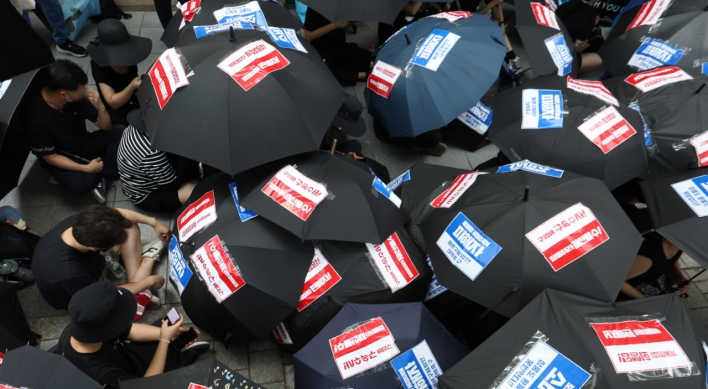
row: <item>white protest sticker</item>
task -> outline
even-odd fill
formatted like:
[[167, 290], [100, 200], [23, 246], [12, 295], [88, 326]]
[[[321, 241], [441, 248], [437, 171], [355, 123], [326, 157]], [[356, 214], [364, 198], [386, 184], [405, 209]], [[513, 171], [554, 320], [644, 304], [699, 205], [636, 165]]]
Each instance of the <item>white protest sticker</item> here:
[[638, 321], [633, 320], [624, 322], [602, 323], [590, 323], [613, 364], [616, 374], [678, 368], [687, 368], [693, 365], [680, 346], [673, 337], [658, 320]]
[[472, 13], [468, 11], [451, 11], [447, 12], [442, 12], [428, 16], [427, 17], [444, 19], [450, 22], [454, 22], [460, 19], [468, 18], [472, 17]]
[[574, 79], [568, 75], [567, 80], [567, 88], [582, 94], [593, 96], [607, 103], [617, 106], [619, 106], [619, 102], [609, 90], [605, 87], [601, 81], [591, 81]]
[[388, 199], [398, 208], [400, 208], [402, 201], [393, 191], [389, 189], [387, 185], [382, 182], [378, 177], [374, 175], [374, 179], [372, 185], [374, 189]]
[[212, 25], [202, 26], [193, 26], [193, 28], [196, 38], [200, 39], [209, 35], [224, 31], [228, 31], [232, 27], [236, 30], [242, 29], [243, 30], [250, 30], [254, 29], [253, 25], [244, 21], [238, 21], [228, 22], [230, 23]]
[[213, 12], [215, 18], [219, 24], [228, 23], [237, 20], [244, 21], [259, 26], [267, 26], [267, 23], [258, 1], [250, 1], [252, 2], [242, 5], [222, 8]]
[[411, 178], [410, 169], [400, 175], [389, 182], [386, 186], [390, 191], [394, 191], [399, 187], [405, 182], [409, 181]]
[[195, 251], [191, 256], [193, 264], [206, 284], [209, 291], [216, 299], [220, 303], [244, 286], [246, 283], [240, 275], [223, 247], [218, 235], [216, 235]]
[[424, 339], [423, 341], [409, 350], [403, 353], [391, 361], [391, 365], [399, 378], [404, 389], [437, 389], [438, 385], [438, 378], [443, 372], [441, 368], [427, 343]]
[[695, 212], [698, 217], [704, 217], [708, 216], [708, 175], [705, 175], [672, 184], [673, 188], [689, 207]]
[[419, 273], [397, 234], [398, 233], [394, 233], [381, 244], [374, 244], [366, 243], [367, 248], [380, 273], [390, 288], [393, 293], [403, 288], [419, 276]]
[[191, 278], [193, 274], [186, 261], [180, 248], [179, 243], [176, 237], [172, 236], [169, 245], [170, 273], [170, 277], [176, 286], [180, 297]]
[[449, 208], [470, 188], [477, 178], [480, 173], [478, 172], [472, 172], [470, 173], [462, 174], [457, 176], [450, 185], [450, 186], [434, 199], [430, 204], [433, 208]]
[[183, 17], [183, 22], [188, 21], [186, 22], [191, 22], [191, 21], [197, 12], [201, 4], [201, 0], [191, 0], [186, 3], [182, 5], [180, 9]]
[[675, 65], [684, 55], [687, 52], [665, 41], [653, 38], [646, 38], [632, 56], [627, 64], [640, 70], [647, 70], [666, 65]]
[[275, 340], [277, 344], [281, 344], [292, 345], [293, 342], [284, 324], [285, 323], [281, 323], [273, 329], [271, 333], [271, 337]]
[[643, 92], [647, 92], [673, 83], [692, 79], [694, 78], [680, 68], [672, 66], [668, 66], [653, 70], [633, 74], [627, 77], [625, 81]]
[[305, 280], [297, 309], [301, 312], [335, 285], [342, 279], [341, 277], [323, 255], [320, 249], [316, 247], [315, 253]]
[[510, 372], [497, 388], [530, 389], [579, 389], [590, 379], [591, 375], [543, 341], [538, 340], [528, 352]]
[[295, 30], [288, 28], [270, 27], [266, 27], [265, 31], [269, 36], [279, 47], [284, 48], [295, 50], [306, 53], [309, 53], [302, 44], [298, 38], [298, 36]]
[[333, 338], [329, 339], [330, 348], [342, 379], [346, 379], [376, 366], [391, 359], [398, 354], [399, 350], [395, 343], [395, 339], [381, 317], [377, 317], [358, 327]]
[[487, 236], [469, 219], [461, 212], [451, 221], [451, 222], [438, 239], [436, 243], [445, 256], [449, 259], [451, 263], [455, 266], [469, 278], [474, 281], [476, 278], [503, 248], [497, 244]]
[[475, 106], [470, 109], [459, 116], [457, 119], [479, 134], [484, 136], [492, 122], [493, 114], [492, 109], [479, 102]]
[[434, 271], [430, 257], [426, 257], [426, 262], [430, 268], [434, 272], [426, 294], [423, 301], [428, 301], [434, 298], [447, 291], [448, 289], [440, 284], [439, 283], [436, 275]]
[[537, 2], [531, 2], [530, 4], [532, 11], [537, 23], [542, 26], [548, 27], [561, 31], [557, 21], [555, 13], [545, 5]]
[[542, 129], [563, 128], [563, 108], [563, 97], [560, 90], [548, 90], [526, 89], [522, 91], [522, 120], [521, 129]]
[[206, 193], [199, 199], [187, 207], [180, 215], [177, 220], [177, 224], [180, 242], [184, 242], [196, 233], [202, 230], [203, 228], [212, 223], [217, 219], [214, 191], [213, 190]]
[[567, 76], [572, 70], [573, 57], [562, 32], [545, 39], [544, 43], [553, 61], [557, 68], [557, 76]]
[[416, 51], [410, 62], [416, 65], [429, 69], [433, 71], [437, 71], [439, 67], [450, 52], [455, 44], [461, 37], [458, 35], [445, 30], [437, 29], [433, 29], [429, 35], [425, 38]]
[[0, 82], [0, 99], [2, 99], [2, 98], [9, 87], [11, 83], [12, 80], [11, 79], [4, 81]]
[[394, 66], [379, 60], [375, 64], [373, 69], [367, 80], [367, 87], [371, 90], [384, 98], [388, 99], [394, 86], [402, 71], [400, 68]]
[[526, 234], [526, 238], [531, 242], [550, 264], [554, 271], [558, 271], [586, 254], [609, 239], [609, 237], [600, 223], [594, 215], [592, 211], [581, 203], [577, 203], [556, 215]]
[[653, 0], [643, 4], [634, 19], [625, 30], [628, 31], [637, 27], [646, 25], [649, 26], [656, 24], [671, 3], [671, 0]]
[[300, 172], [291, 164], [282, 168], [261, 190], [264, 194], [272, 199], [293, 214], [305, 222], [315, 209], [316, 206], [328, 196], [328, 191], [324, 185], [309, 178]]
[[246, 92], [264, 79], [268, 74], [284, 68], [290, 64], [290, 61], [281, 53], [276, 48], [262, 40], [257, 40], [243, 46], [228, 56], [217, 65], [221, 69], [239, 84]]
[[165, 51], [157, 60], [153, 66], [147, 73], [150, 78], [161, 109], [166, 105], [177, 89], [189, 84], [186, 74], [179, 55], [177, 53], [175, 48], [170, 48]]
[[547, 166], [534, 163], [528, 160], [521, 160], [523, 161], [516, 162], [509, 164], [500, 166], [497, 171], [497, 173], [507, 173], [516, 171], [520, 170], [541, 175], [557, 178], [561, 178], [564, 172], [564, 170], [552, 168]]
[[631, 137], [637, 133], [627, 120], [623, 118], [614, 106], [609, 106], [596, 114], [581, 124], [578, 128], [587, 138], [601, 149], [605, 155]]
[[697, 157], [698, 165], [700, 167], [708, 166], [708, 131], [707, 131], [691, 139], [690, 143], [695, 149]]

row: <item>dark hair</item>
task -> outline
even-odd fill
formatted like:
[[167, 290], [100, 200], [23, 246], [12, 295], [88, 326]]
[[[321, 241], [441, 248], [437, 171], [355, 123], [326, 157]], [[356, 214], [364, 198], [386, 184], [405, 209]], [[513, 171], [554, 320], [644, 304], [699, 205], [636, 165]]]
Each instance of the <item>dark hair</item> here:
[[84, 246], [102, 249], [107, 249], [125, 242], [127, 238], [127, 233], [126, 229], [132, 227], [133, 223], [127, 219], [116, 209], [103, 206], [95, 206], [80, 213], [75, 219], [72, 226], [72, 234], [78, 243]]
[[63, 89], [64, 90], [73, 91], [78, 89], [80, 85], [85, 85], [89, 82], [86, 74], [80, 66], [73, 62], [68, 60], [61, 59], [49, 64], [46, 71], [47, 77], [47, 81], [46, 86], [50, 91], [55, 92]]

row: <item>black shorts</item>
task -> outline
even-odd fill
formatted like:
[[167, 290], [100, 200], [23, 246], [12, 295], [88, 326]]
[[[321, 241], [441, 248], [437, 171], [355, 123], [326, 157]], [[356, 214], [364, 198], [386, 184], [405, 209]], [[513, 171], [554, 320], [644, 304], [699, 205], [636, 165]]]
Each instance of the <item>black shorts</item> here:
[[173, 185], [169, 184], [168, 185], [160, 186], [156, 190], [152, 192], [142, 201], [136, 204], [138, 207], [146, 211], [159, 212], [174, 212], [182, 206], [178, 196], [178, 186], [176, 189]]

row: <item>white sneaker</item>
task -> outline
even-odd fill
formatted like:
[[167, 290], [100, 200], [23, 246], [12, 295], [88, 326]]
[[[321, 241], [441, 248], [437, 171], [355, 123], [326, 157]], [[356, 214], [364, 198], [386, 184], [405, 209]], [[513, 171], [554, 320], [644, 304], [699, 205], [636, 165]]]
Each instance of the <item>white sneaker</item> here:
[[166, 247], [164, 243], [159, 239], [157, 239], [147, 244], [142, 247], [142, 257], [153, 258], [158, 263], [160, 255]]

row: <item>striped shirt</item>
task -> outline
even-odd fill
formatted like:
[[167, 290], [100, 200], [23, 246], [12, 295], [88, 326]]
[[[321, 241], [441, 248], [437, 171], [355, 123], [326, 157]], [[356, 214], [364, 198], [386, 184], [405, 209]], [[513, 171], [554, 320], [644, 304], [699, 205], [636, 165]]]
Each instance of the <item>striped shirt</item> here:
[[141, 202], [153, 191], [161, 185], [169, 184], [176, 179], [176, 175], [164, 152], [152, 150], [148, 135], [132, 126], [128, 126], [122, 136], [117, 155], [118, 168], [122, 184], [123, 194], [136, 204]]

